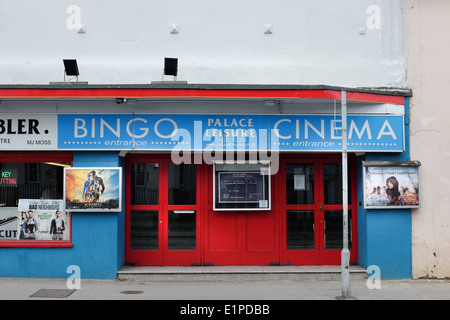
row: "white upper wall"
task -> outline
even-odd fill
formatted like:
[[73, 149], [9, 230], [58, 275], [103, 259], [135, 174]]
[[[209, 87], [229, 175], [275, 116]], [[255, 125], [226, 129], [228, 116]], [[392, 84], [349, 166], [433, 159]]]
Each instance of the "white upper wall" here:
[[[264, 0], [228, 1], [204, 0], [39, 0], [1, 0], [0, 5], [0, 84], [44, 84], [63, 80], [63, 58], [77, 58], [80, 71], [80, 81], [87, 81], [91, 84], [145, 84], [162, 79], [164, 57], [175, 57], [179, 59], [178, 79], [190, 83], [239, 84], [318, 84], [357, 87], [403, 87], [405, 83], [404, 26], [404, 0], [290, 0], [270, 1]], [[171, 34], [171, 25], [178, 25], [178, 34]], [[272, 34], [265, 34], [265, 25], [271, 25]], [[78, 33], [79, 26], [84, 26], [85, 33]]]

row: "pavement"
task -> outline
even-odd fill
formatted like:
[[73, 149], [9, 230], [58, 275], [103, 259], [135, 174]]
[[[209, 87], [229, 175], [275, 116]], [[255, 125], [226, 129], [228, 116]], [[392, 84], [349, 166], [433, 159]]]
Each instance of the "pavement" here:
[[[138, 311], [142, 315], [164, 317], [170, 319], [195, 319], [204, 318], [219, 319], [242, 318], [260, 318], [281, 319], [294, 316], [305, 317], [313, 310], [322, 317], [336, 317], [341, 308], [343, 314], [350, 311], [346, 301], [366, 301], [409, 300], [415, 302], [421, 300], [450, 300], [450, 280], [381, 280], [379, 286], [365, 279], [350, 279], [351, 296], [344, 299], [342, 295], [341, 280], [252, 280], [166, 281], [118, 280], [83, 280], [76, 282], [63, 279], [42, 279], [0, 278], [0, 299], [9, 308], [9, 300], [20, 300], [23, 307], [35, 302], [37, 307], [29, 310], [42, 310], [44, 300], [53, 304], [45, 310], [52, 310], [50, 314], [70, 314], [67, 312], [93, 316], [97, 311], [102, 318], [109, 312], [113, 317], [118, 310]], [[363, 308], [366, 312], [391, 315], [398, 314], [403, 319], [408, 312], [413, 313], [418, 307], [405, 308], [398, 305], [392, 308]], [[68, 309], [64, 303], [52, 303], [56, 300], [63, 301], [82, 301], [94, 302], [96, 307]], [[130, 299], [135, 303], [142, 303], [136, 308], [120, 308], [117, 302], [130, 303]], [[104, 307], [97, 303], [106, 301], [113, 307]], [[319, 301], [318, 308], [313, 306], [313, 301]], [[333, 307], [327, 307], [325, 302], [333, 303]]]
[[86, 280], [46, 279], [12, 278], [0, 278], [0, 300], [127, 300], [184, 301], [183, 303], [191, 301], [218, 301], [222, 302], [231, 301], [287, 301], [310, 300], [450, 300], [450, 280], [409, 279], [403, 280], [381, 280], [378, 287], [375, 282], [367, 279], [354, 279], [350, 280], [351, 296], [347, 299], [342, 299], [341, 280], [258, 280], [244, 281], [240, 280], [182, 281], [145, 281], [123, 280]]

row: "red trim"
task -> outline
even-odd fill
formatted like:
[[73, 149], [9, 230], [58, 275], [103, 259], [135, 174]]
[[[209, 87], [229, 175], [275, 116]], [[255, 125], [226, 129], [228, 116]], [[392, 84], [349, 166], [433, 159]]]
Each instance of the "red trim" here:
[[6, 241], [0, 241], [0, 248], [26, 248], [31, 247], [35, 248], [39, 247], [46, 248], [72, 248], [74, 244], [70, 241], [58, 241], [52, 240], [44, 241], [28, 240], [30, 241], [24, 240], [13, 240], [9, 241], [5, 240]]
[[[264, 89], [260, 90], [250, 89], [245, 89], [239, 90], [233, 89], [227, 90], [211, 89], [114, 89], [101, 88], [99, 89], [51, 89], [29, 88], [25, 89], [21, 88], [10, 88], [6, 89], [0, 89], [0, 98], [114, 98], [118, 97], [141, 98], [258, 98], [315, 99], [335, 99], [339, 100], [341, 96], [341, 92], [336, 90], [297, 90], [293, 89], [289, 90], [283, 89], [278, 90], [272, 89]], [[371, 93], [351, 92], [347, 92], [347, 99], [351, 101], [359, 101], [400, 104], [404, 105], [404, 97]]]
[[405, 103], [405, 98], [402, 96], [395, 96], [381, 95], [368, 93], [352, 92], [347, 92], [347, 99], [351, 101], [373, 102], [384, 103], [389, 103], [393, 104], [404, 105]]
[[5, 161], [16, 162], [57, 162], [59, 161], [64, 162], [68, 162], [72, 163], [73, 157], [73, 152], [44, 152], [22, 151], [16, 152], [10, 151], [0, 152], [0, 161], [7, 162]]

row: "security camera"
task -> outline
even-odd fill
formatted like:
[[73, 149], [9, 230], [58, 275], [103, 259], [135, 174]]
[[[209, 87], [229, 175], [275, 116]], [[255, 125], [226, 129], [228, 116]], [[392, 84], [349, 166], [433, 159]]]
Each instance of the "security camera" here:
[[126, 102], [126, 98], [116, 98], [115, 100], [117, 104], [121, 104]]

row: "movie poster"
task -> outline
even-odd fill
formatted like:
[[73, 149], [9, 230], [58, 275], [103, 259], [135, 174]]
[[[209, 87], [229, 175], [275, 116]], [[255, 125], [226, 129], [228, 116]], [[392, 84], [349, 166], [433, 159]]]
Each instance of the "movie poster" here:
[[368, 165], [364, 167], [365, 200], [364, 205], [366, 209], [393, 208], [416, 208], [420, 206], [419, 173], [419, 168], [417, 165], [411, 166], [373, 166]]
[[65, 188], [64, 193], [65, 210], [74, 212], [78, 211], [83, 212], [101, 211], [102, 212], [116, 212], [121, 211], [122, 179], [122, 172], [121, 168], [65, 168], [65, 180], [64, 184]]
[[71, 224], [70, 213], [63, 211], [63, 200], [19, 199], [18, 207], [17, 228], [17, 240], [61, 240], [70, 241], [70, 222]]

